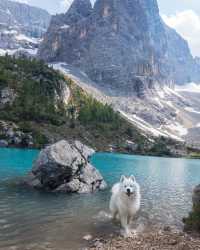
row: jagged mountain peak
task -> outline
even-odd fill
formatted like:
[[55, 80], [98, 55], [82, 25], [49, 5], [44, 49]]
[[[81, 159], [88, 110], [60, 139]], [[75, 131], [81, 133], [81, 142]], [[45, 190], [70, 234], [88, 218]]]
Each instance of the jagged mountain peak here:
[[113, 9], [118, 10], [123, 7], [126, 8], [129, 13], [136, 8], [138, 8], [139, 5], [140, 7], [140, 8], [144, 10], [145, 9], [152, 13], [153, 15], [153, 12], [158, 12], [159, 10], [158, 5], [156, 0], [97, 0], [94, 5], [94, 9], [99, 9], [103, 7], [108, 8], [111, 10]]
[[89, 15], [92, 9], [92, 5], [90, 0], [74, 0], [71, 5], [68, 11], [67, 10], [68, 14], [70, 14], [79, 13], [81, 15], [86, 17], [87, 15], [88, 17], [88, 13]]
[[64, 13], [64, 19], [66, 23], [68, 23], [72, 24], [82, 20], [82, 18], [87, 18], [92, 12], [92, 5], [90, 1], [91, 0], [74, 0], [71, 5], [69, 9], [65, 15]]

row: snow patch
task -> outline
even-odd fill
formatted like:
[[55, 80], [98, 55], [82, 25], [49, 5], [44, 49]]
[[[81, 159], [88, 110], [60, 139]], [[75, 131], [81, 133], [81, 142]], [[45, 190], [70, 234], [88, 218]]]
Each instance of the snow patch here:
[[187, 92], [200, 93], [200, 84], [199, 84], [192, 82], [185, 85], [181, 86], [176, 85], [175, 88], [176, 91], [181, 92]]
[[18, 32], [15, 30], [4, 30], [3, 29], [2, 34], [9, 35], [16, 35]]
[[174, 132], [177, 132], [180, 136], [184, 136], [188, 134], [188, 129], [182, 126], [180, 123], [176, 122], [173, 124], [172, 124], [165, 126], [165, 127]]
[[[127, 119], [135, 125], [140, 129], [146, 132], [148, 132], [152, 134], [153, 136], [158, 137], [162, 136], [164, 137], [171, 138], [178, 141], [182, 141], [183, 142], [184, 140], [178, 136], [177, 136], [172, 133], [171, 133], [165, 129], [165, 131], [162, 127], [162, 126], [158, 129], [153, 128], [153, 127], [142, 119], [135, 115], [129, 115], [124, 112], [121, 110], [119, 110], [119, 111], [123, 117]], [[179, 134], [182, 134], [179, 136], [185, 135], [186, 132], [183, 127], [179, 124], [178, 124], [174, 126], [177, 132], [178, 130]], [[170, 125], [169, 127], [171, 128]], [[161, 130], [163, 131], [160, 131]]]
[[17, 48], [19, 49], [8, 50], [10, 49], [3, 50], [5, 49], [0, 49], [0, 56], [5, 56], [7, 54], [12, 56], [13, 55], [17, 52], [26, 52], [31, 55], [35, 56], [37, 53], [38, 49], [31, 49]]
[[62, 95], [63, 97], [63, 102], [66, 106], [69, 102], [70, 96], [70, 90], [66, 85], [65, 88], [64, 87]]
[[25, 36], [27, 35], [20, 34], [16, 36], [16, 39], [20, 41], [27, 41], [34, 44], [38, 44], [40, 41], [41, 40], [36, 38]]
[[191, 107], [185, 107], [184, 109], [189, 112], [193, 113], [200, 114], [200, 111], [198, 111], [194, 109]]
[[157, 93], [159, 97], [163, 99], [164, 97], [165, 99], [165, 95], [164, 91], [160, 90], [157, 90]]
[[71, 26], [64, 24], [66, 25], [61, 26], [60, 29], [69, 29], [70, 27]]
[[6, 49], [7, 50], [3, 49], [0, 49], [0, 56], [5, 56], [6, 54], [11, 55], [13, 55], [17, 50], [16, 49], [12, 50]]
[[164, 89], [167, 94], [168, 92], [168, 95], [175, 95], [176, 97], [180, 97], [179, 98], [184, 100], [185, 98], [178, 93], [177, 92], [177, 91], [173, 89], [166, 86], [165, 85]]
[[154, 97], [153, 100], [158, 103], [158, 104], [161, 108], [165, 108], [164, 107], [159, 98], [158, 97]]

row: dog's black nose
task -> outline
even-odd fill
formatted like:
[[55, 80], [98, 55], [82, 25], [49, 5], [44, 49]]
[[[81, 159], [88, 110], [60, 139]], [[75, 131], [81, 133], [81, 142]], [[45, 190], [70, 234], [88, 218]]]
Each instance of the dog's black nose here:
[[132, 191], [129, 189], [127, 189], [127, 193], [130, 193]]

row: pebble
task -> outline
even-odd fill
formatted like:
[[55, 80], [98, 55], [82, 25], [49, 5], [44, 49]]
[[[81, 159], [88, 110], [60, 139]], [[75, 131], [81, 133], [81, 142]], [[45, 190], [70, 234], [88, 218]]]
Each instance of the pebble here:
[[87, 241], [91, 241], [93, 237], [91, 237], [93, 236], [89, 234], [87, 235], [86, 235], [82, 238]]

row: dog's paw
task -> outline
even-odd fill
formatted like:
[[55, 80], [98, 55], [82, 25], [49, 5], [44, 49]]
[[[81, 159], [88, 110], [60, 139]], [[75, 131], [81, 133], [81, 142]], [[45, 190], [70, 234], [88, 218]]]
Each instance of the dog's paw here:
[[138, 236], [137, 235], [137, 230], [132, 229], [131, 232], [132, 237]]
[[130, 230], [129, 229], [123, 230], [125, 229], [121, 230], [121, 233], [122, 237], [127, 238], [131, 238], [132, 236], [132, 234]]

